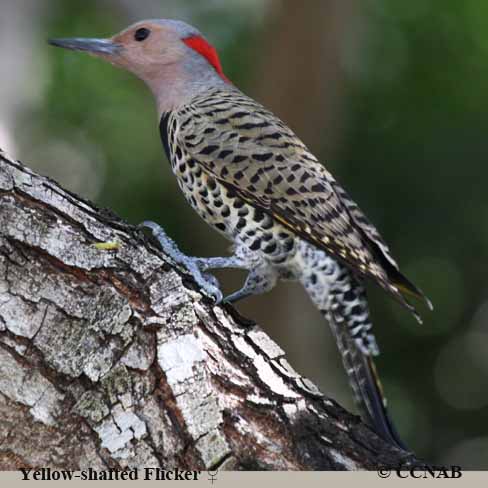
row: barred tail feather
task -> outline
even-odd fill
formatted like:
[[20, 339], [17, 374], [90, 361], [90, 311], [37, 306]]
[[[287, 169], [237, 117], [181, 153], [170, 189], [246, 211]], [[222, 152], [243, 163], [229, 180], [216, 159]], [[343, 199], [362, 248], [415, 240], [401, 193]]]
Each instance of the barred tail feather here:
[[403, 449], [407, 450], [405, 445], [400, 438], [394, 426], [388, 413], [381, 383], [372, 356], [379, 354], [375, 339], [371, 331], [372, 326], [370, 318], [368, 304], [364, 287], [343, 268], [339, 278], [330, 291], [328, 310], [325, 314], [333, 331], [354, 394], [355, 400], [365, 419], [377, 432], [382, 438]]

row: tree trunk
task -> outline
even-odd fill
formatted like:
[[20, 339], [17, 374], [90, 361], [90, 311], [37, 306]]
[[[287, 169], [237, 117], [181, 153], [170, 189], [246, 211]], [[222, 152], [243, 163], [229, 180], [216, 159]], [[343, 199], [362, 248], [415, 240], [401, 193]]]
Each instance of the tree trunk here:
[[[415, 457], [385, 443], [357, 418], [323, 395], [288, 364], [281, 349], [260, 328], [239, 316], [231, 307], [213, 306], [211, 300], [199, 293], [191, 279], [146, 239], [140, 231], [116, 217], [112, 212], [99, 209], [0, 153], [0, 470], [24, 467], [89, 468], [177, 467], [185, 469], [322, 469], [374, 469], [382, 466], [417, 465]], [[101, 242], [117, 242], [117, 249], [102, 250], [92, 245]]]

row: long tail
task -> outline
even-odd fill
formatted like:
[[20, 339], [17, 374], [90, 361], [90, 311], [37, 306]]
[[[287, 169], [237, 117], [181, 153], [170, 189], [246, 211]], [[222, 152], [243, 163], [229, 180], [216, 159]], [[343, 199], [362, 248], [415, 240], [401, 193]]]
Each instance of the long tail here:
[[344, 269], [340, 278], [332, 287], [330, 291], [328, 310], [323, 312], [327, 319], [336, 338], [337, 344], [354, 394], [355, 400], [365, 419], [377, 432], [385, 440], [403, 449], [408, 450], [400, 438], [387, 411], [386, 401], [373, 359], [373, 355], [378, 355], [378, 350], [374, 337], [371, 333], [371, 325], [365, 291], [363, 286]]
[[372, 358], [379, 353], [375, 339], [371, 331], [372, 327], [366, 293], [360, 281], [344, 266], [329, 256], [323, 251], [305, 242], [301, 242], [297, 255], [297, 266], [301, 271], [299, 278], [310, 297], [328, 321], [336, 340], [354, 395], [355, 400], [365, 419], [385, 440], [407, 451], [388, 414], [381, 384]]

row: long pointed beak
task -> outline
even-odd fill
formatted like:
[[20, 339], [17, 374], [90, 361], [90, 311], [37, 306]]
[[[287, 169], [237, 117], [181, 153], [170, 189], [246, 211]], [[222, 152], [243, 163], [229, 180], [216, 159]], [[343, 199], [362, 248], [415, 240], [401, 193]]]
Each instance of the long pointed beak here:
[[84, 38], [66, 38], [62, 39], [49, 39], [48, 41], [51, 45], [73, 50], [84, 51], [97, 55], [97, 54], [112, 55], [116, 54], [121, 50], [122, 46], [113, 42], [112, 40], [108, 39]]

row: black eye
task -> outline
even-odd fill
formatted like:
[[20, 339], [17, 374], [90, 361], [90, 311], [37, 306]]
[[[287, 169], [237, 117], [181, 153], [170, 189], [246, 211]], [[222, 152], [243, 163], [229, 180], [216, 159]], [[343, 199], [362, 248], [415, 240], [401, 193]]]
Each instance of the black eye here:
[[144, 40], [149, 36], [151, 32], [149, 29], [145, 28], [141, 28], [137, 29], [134, 35], [135, 40], [139, 42]]

